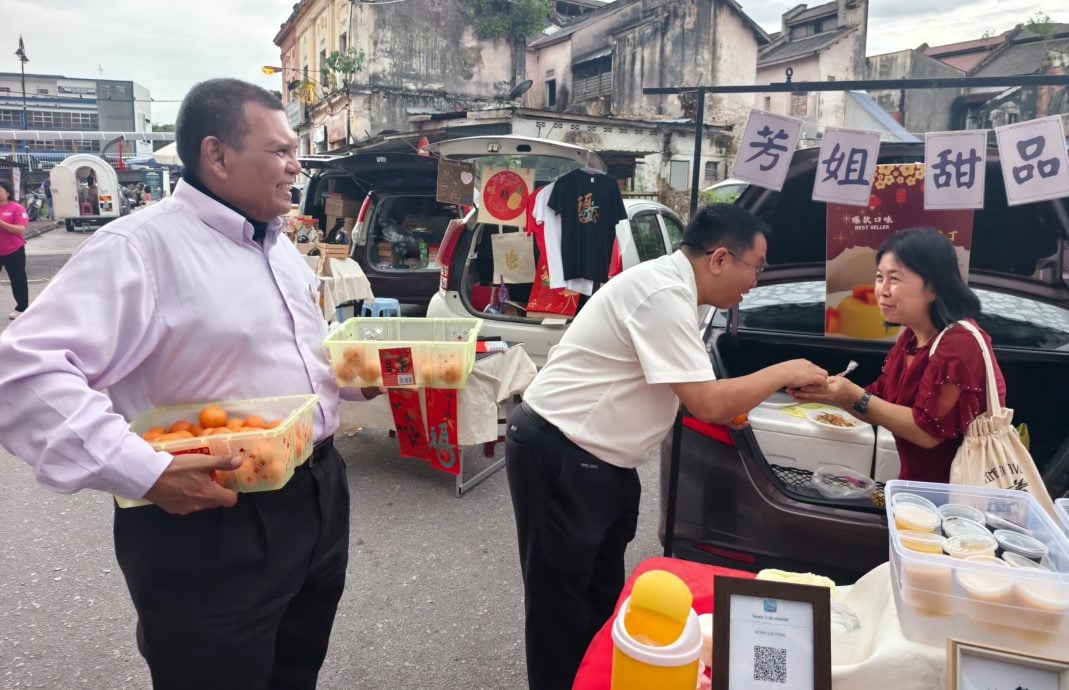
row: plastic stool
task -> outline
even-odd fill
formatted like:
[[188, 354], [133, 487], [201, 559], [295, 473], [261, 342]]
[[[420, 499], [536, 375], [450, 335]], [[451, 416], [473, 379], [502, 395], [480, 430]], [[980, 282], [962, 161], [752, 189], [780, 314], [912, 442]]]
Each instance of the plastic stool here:
[[369, 302], [364, 300], [361, 310], [361, 316], [371, 316], [375, 317], [386, 316], [392, 316], [401, 317], [401, 312], [400, 305], [398, 300], [393, 298], [376, 298]]

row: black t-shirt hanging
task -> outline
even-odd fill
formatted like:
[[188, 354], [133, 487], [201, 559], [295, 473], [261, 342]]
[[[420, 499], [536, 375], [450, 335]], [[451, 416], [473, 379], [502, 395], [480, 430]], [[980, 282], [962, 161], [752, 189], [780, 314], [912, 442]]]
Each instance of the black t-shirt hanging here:
[[608, 273], [617, 222], [628, 218], [616, 180], [609, 175], [575, 170], [557, 179], [547, 205], [561, 217], [561, 259], [564, 280], [583, 278], [602, 283], [608, 281]]

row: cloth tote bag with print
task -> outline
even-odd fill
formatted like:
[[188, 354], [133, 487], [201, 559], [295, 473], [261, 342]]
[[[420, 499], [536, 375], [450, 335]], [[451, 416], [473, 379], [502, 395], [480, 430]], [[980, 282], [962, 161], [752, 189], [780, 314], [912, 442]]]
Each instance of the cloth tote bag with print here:
[[[1013, 410], [1000, 405], [991, 354], [979, 332], [971, 323], [960, 321], [956, 323], [971, 332], [980, 346], [986, 369], [987, 410], [971, 422], [965, 433], [963, 441], [954, 458], [950, 470], [950, 483], [990, 488], [1023, 490], [1031, 494], [1051, 516], [1055, 515], [1053, 503], [1032, 458], [1020, 439], [1012, 424]], [[933, 342], [928, 357], [933, 356], [945, 330]]]
[[523, 232], [512, 232], [510, 233], [498, 233], [491, 236], [494, 271], [494, 281], [514, 284], [533, 283], [535, 279], [535, 262], [532, 237]]

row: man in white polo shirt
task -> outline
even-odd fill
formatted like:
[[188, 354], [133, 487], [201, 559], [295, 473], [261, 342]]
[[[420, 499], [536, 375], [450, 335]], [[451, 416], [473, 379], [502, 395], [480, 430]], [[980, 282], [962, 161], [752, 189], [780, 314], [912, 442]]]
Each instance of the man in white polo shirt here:
[[506, 449], [508, 479], [515, 512], [525, 593], [527, 667], [531, 690], [569, 689], [587, 645], [611, 614], [624, 582], [624, 551], [635, 535], [641, 486], [635, 468], [656, 455], [660, 441], [671, 428], [680, 402], [701, 421], [724, 423], [754, 407], [779, 388], [823, 383], [828, 372], [803, 359], [780, 363], [747, 376], [718, 381], [699, 333], [698, 305], [733, 308], [754, 285], [765, 261], [767, 226], [749, 212], [728, 204], [702, 208], [685, 228], [682, 250], [624, 271], [596, 293], [577, 316], [526, 392], [524, 402], [509, 418]]

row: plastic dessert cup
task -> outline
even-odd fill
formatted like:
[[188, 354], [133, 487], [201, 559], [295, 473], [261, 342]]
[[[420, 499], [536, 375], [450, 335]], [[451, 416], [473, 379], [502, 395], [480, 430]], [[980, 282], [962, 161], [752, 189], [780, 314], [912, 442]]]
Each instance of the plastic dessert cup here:
[[986, 555], [970, 557], [964, 560], [971, 564], [995, 566], [999, 570], [1004, 570], [1004, 573], [970, 569], [965, 567], [956, 569], [955, 577], [966, 598], [964, 602], [967, 615], [977, 620], [995, 624], [1005, 624], [1007, 612], [1004, 607], [1013, 603], [1014, 576], [1010, 567], [998, 558]]
[[989, 535], [965, 534], [946, 539], [944, 546], [944, 552], [953, 558], [964, 559], [974, 556], [989, 556], [994, 557], [997, 546], [994, 536]]

